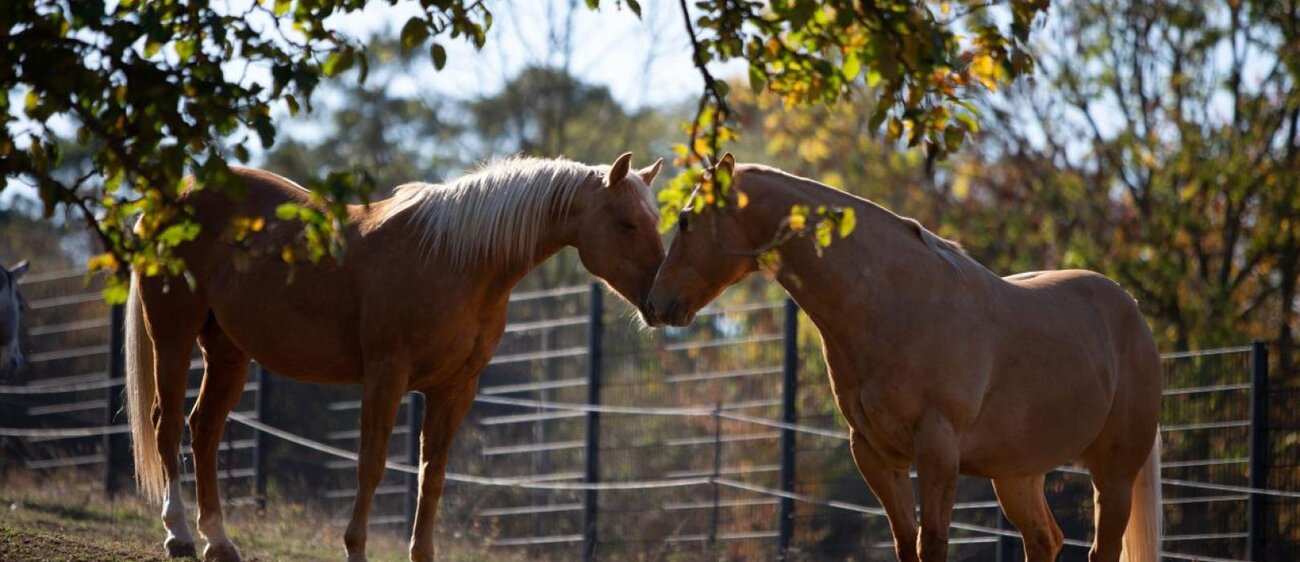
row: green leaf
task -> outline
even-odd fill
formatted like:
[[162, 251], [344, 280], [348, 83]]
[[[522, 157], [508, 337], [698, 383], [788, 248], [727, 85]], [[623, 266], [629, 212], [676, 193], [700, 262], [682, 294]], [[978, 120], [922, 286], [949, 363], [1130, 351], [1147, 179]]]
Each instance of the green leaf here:
[[762, 67], [752, 64], [749, 67], [748, 73], [749, 83], [752, 91], [756, 94], [762, 91], [766, 83], [767, 77]]
[[640, 18], [642, 14], [641, 7], [638, 0], [625, 0], [628, 6], [633, 13], [639, 18]]
[[184, 242], [191, 241], [196, 238], [200, 231], [200, 227], [197, 223], [189, 222], [177, 224], [169, 226], [156, 236], [156, 240], [167, 247], [174, 247]]
[[418, 16], [410, 18], [404, 25], [400, 33], [400, 42], [403, 53], [409, 52], [416, 47], [420, 45], [428, 38], [429, 34], [426, 20]]
[[840, 221], [839, 232], [841, 238], [845, 238], [856, 228], [856, 218], [854, 209], [850, 208], [843, 208], [843, 215]]
[[443, 46], [435, 42], [431, 47], [431, 55], [434, 65], [437, 70], [443, 69], [446, 63], [447, 57], [447, 52]]
[[354, 63], [354, 52], [349, 48], [344, 48], [330, 54], [322, 68], [323, 72], [328, 76], [335, 76], [349, 69]]
[[861, 63], [856, 51], [850, 51], [845, 57], [841, 68], [846, 80], [851, 81], [855, 79], [859, 74], [861, 70]]
[[111, 305], [123, 304], [127, 301], [129, 293], [129, 285], [118, 278], [117, 276], [109, 275], [107, 277], [108, 281], [101, 294], [107, 303]]
[[283, 203], [276, 207], [275, 213], [277, 218], [284, 221], [292, 220], [298, 217], [301, 208], [296, 204], [292, 203]]
[[292, 3], [291, 0], [275, 0], [274, 7], [274, 12], [277, 17], [281, 17], [285, 15], [289, 12]]

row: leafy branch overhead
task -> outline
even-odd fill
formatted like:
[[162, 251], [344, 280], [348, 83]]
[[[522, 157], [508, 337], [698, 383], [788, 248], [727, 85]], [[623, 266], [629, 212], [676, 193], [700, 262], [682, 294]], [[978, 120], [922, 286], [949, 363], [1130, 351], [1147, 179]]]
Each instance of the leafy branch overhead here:
[[[981, 89], [996, 90], [999, 84], [1033, 70], [1033, 59], [1026, 46], [1034, 18], [1047, 9], [1047, 0], [916, 2], [901, 0], [775, 0], [771, 2], [724, 0], [700, 0], [695, 5], [699, 15], [692, 21], [685, 0], [679, 0], [693, 49], [694, 61], [705, 82], [695, 119], [686, 126], [689, 142], [676, 147], [678, 165], [694, 166], [719, 153], [723, 143], [736, 138], [729, 83], [713, 76], [708, 64], [740, 58], [748, 61], [748, 86], [756, 93], [766, 91], [779, 97], [787, 107], [855, 102], [873, 107], [868, 129], [884, 129], [888, 139], [924, 149], [929, 163], [948, 155], [979, 130], [979, 111], [970, 99]], [[661, 194], [666, 228], [670, 228], [681, 205], [701, 180], [701, 173], [688, 170], [669, 182], [666, 193]], [[1009, 15], [1008, 30], [997, 24], [998, 14]], [[789, 218], [797, 223], [801, 218], [796, 208]]]
[[[905, 138], [908, 146], [922, 146], [937, 158], [960, 147], [966, 136], [978, 130], [978, 112], [968, 99], [976, 88], [996, 89], [1000, 82], [1033, 71], [1033, 60], [1026, 46], [1034, 18], [1047, 9], [1048, 0], [964, 0], [933, 2], [898, 0], [774, 0], [768, 3], [748, 0], [702, 0], [695, 3], [699, 16], [686, 24], [692, 36], [695, 61], [706, 87], [696, 125], [702, 128], [720, 128], [731, 115], [727, 102], [728, 84], [713, 77], [706, 64], [740, 58], [748, 61], [748, 83], [755, 92], [766, 89], [781, 97], [788, 106], [838, 103], [852, 96], [854, 81], [866, 81], [872, 100], [848, 100], [875, 106], [870, 125], [874, 130], [887, 122], [890, 139]], [[719, 136], [715, 134], [704, 143], [688, 145], [696, 158], [716, 153]], [[1007, 29], [998, 24], [999, 14], [1010, 17]]]
[[[351, 72], [365, 82], [370, 64], [366, 46], [326, 23], [366, 8], [366, 0], [261, 0], [218, 6], [204, 2], [126, 0], [116, 3], [34, 0], [0, 5], [0, 86], [11, 94], [0, 99], [0, 170], [6, 179], [35, 187], [48, 216], [63, 208], [84, 217], [105, 253], [90, 262], [91, 267], [124, 273], [126, 265], [150, 275], [185, 271], [173, 249], [199, 233], [178, 197], [187, 188], [240, 191], [227, 166], [249, 160], [252, 149], [272, 147], [279, 131], [272, 110], [311, 111], [313, 95], [323, 81]], [[964, 98], [976, 83], [989, 86], [1033, 68], [1023, 46], [1034, 17], [1046, 8], [1046, 0], [1013, 0], [997, 6], [973, 0], [945, 2], [775, 0], [769, 3], [732, 0], [704, 0], [691, 5], [678, 1], [706, 87], [680, 157], [683, 164], [695, 165], [734, 137], [727, 82], [711, 75], [708, 64], [738, 58], [749, 60], [749, 84], [778, 94], [789, 104], [836, 103], [849, 97], [851, 82], [867, 81], [875, 99], [849, 101], [876, 104], [874, 124], [937, 156], [954, 149], [977, 127], [975, 110]], [[280, 213], [302, 223], [302, 248], [281, 253], [284, 260], [338, 259], [347, 250], [340, 235], [348, 203], [367, 203], [375, 186], [369, 173], [357, 170], [320, 179], [299, 178], [313, 193], [311, 206]], [[482, 0], [418, 0], [419, 13], [401, 24], [398, 40], [403, 50], [426, 53], [437, 70], [447, 64], [449, 41], [464, 41], [478, 49], [487, 42], [494, 14]], [[590, 9], [642, 10], [636, 0], [585, 0]], [[69, 152], [89, 153], [88, 164], [71, 173], [64, 158]], [[1009, 6], [1009, 32], [996, 24]], [[120, 285], [112, 285], [110, 298], [121, 297]], [[134, 220], [148, 217], [133, 234]]]

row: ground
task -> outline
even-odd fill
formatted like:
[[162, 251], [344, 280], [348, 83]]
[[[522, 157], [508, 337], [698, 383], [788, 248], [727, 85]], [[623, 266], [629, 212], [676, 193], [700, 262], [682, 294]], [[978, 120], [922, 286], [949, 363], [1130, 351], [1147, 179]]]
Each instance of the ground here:
[[[162, 554], [163, 529], [154, 509], [127, 492], [113, 501], [105, 497], [98, 481], [94, 478], [46, 480], [36, 480], [27, 475], [0, 476], [0, 562], [171, 562]], [[313, 562], [343, 559], [342, 526], [326, 519], [322, 514], [300, 505], [280, 502], [261, 513], [251, 507], [238, 509], [228, 515], [228, 531], [249, 562]], [[405, 561], [405, 541], [394, 534], [371, 531], [368, 552], [371, 562]], [[501, 553], [488, 551], [481, 545], [440, 543], [440, 559], [462, 562], [497, 559]]]

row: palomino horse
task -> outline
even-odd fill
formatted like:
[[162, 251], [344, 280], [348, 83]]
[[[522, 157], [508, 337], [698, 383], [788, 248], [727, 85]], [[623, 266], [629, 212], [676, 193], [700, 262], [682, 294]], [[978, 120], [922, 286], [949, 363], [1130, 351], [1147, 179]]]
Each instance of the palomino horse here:
[[15, 370], [23, 364], [23, 357], [19, 344], [20, 318], [24, 303], [18, 288], [18, 282], [28, 269], [28, 261], [23, 261], [11, 269], [0, 266], [0, 373]]
[[[947, 536], [959, 473], [990, 478], [1005, 514], [1023, 534], [1028, 561], [1054, 560], [1064, 541], [1044, 497], [1044, 473], [1077, 458], [1090, 470], [1095, 492], [1095, 536], [1089, 560], [1096, 562], [1120, 560], [1134, 561], [1157, 562], [1160, 539], [1159, 463], [1157, 429], [1163, 377], [1154, 340], [1133, 298], [1108, 278], [1086, 271], [1044, 271], [1000, 279], [965, 254], [956, 244], [939, 238], [916, 222], [830, 187], [762, 166], [736, 166], [728, 153], [719, 164], [735, 172], [728, 206], [682, 212], [678, 231], [644, 308], [652, 323], [687, 324], [704, 304], [757, 268], [755, 254], [776, 244], [781, 266], [776, 277], [818, 327], [836, 401], [850, 428], [851, 450], [858, 469], [888, 514], [899, 560], [943, 561], [947, 555]], [[858, 225], [850, 236], [829, 246], [820, 258], [810, 238], [790, 236], [787, 217], [795, 204], [854, 209]], [[921, 514], [919, 542], [909, 465], [917, 465]], [[737, 190], [749, 198], [740, 209]]]
[[[590, 166], [563, 160], [509, 159], [443, 185], [407, 184], [386, 201], [350, 208], [345, 228], [346, 258], [291, 266], [281, 261], [280, 250], [300, 235], [300, 223], [276, 221], [276, 207], [286, 202], [310, 204], [306, 191], [280, 176], [254, 169], [235, 170], [247, 185], [242, 200], [208, 190], [190, 190], [182, 197], [202, 226], [201, 235], [177, 249], [193, 281], [135, 275], [127, 309], [128, 401], [138, 483], [147, 497], [162, 502], [167, 551], [173, 556], [194, 555], [194, 542], [185, 522], [177, 460], [185, 417], [182, 411], [191, 351], [197, 338], [206, 366], [198, 399], [190, 415], [198, 506], [197, 525], [207, 544], [204, 558], [230, 562], [241, 558], [224, 531], [217, 481], [217, 453], [225, 418], [240, 396], [251, 358], [278, 374], [306, 381], [360, 384], [363, 388], [357, 496], [344, 539], [349, 562], [365, 561], [367, 522], [375, 489], [383, 474], [391, 434], [403, 392], [422, 391], [427, 403], [421, 436], [419, 494], [409, 559], [424, 562], [434, 558], [434, 523], [451, 441], [475, 396], [478, 377], [504, 330], [509, 292], [535, 266], [566, 246], [575, 246], [584, 265], [626, 299], [641, 306], [664, 254], [649, 188], [662, 163], [630, 173], [630, 152], [610, 166]], [[238, 245], [223, 233], [234, 219], [264, 217], [267, 226]]]

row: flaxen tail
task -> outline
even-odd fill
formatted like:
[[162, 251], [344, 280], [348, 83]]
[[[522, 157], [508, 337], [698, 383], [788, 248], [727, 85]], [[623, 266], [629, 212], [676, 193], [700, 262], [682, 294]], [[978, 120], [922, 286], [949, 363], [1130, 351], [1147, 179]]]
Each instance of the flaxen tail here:
[[1147, 460], [1139, 472], [1133, 484], [1130, 517], [1123, 539], [1123, 553], [1121, 558], [1122, 562], [1159, 562], [1160, 558], [1159, 554], [1163, 529], [1162, 512], [1162, 498], [1160, 476], [1160, 436], [1158, 428], [1155, 439]]
[[125, 334], [126, 391], [125, 396], [125, 406], [130, 422], [136, 479], [138, 487], [146, 499], [155, 503], [161, 502], [165, 490], [164, 468], [157, 448], [155, 431], [152, 416], [156, 400], [153, 348], [144, 324], [144, 312], [140, 292], [138, 275], [133, 275], [126, 309]]

